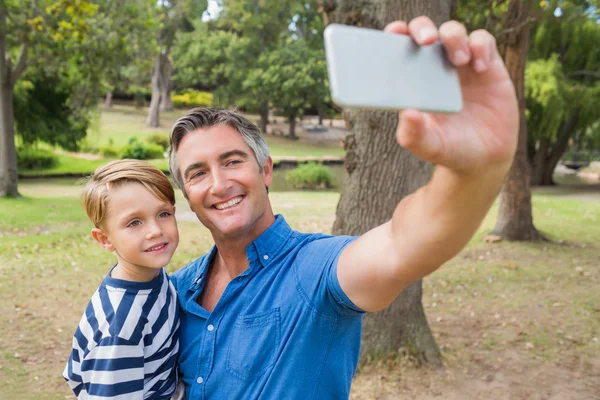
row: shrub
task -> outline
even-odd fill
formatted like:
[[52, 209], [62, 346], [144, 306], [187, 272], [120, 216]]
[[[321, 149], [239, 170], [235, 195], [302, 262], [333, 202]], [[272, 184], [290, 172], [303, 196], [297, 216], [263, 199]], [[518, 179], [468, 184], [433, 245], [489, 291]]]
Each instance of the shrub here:
[[100, 154], [105, 158], [117, 158], [119, 155], [119, 150], [117, 149], [113, 146], [108, 145], [100, 148]]
[[167, 150], [170, 144], [169, 142], [169, 138], [168, 136], [163, 134], [156, 133], [147, 137], [146, 141], [150, 144], [153, 144], [161, 146], [163, 150]]
[[291, 183], [295, 188], [320, 189], [332, 187], [333, 174], [329, 168], [323, 164], [311, 162], [312, 163], [303, 164], [289, 172], [286, 177], [287, 181]]
[[17, 149], [17, 161], [19, 169], [26, 170], [30, 170], [50, 168], [58, 164], [58, 157], [51, 152], [47, 150], [32, 148], [25, 148], [21, 147]]
[[128, 158], [142, 160], [161, 158], [165, 157], [164, 156], [164, 149], [160, 145], [142, 142], [137, 137], [133, 137], [129, 139], [129, 143], [122, 150], [121, 154], [121, 158]]
[[180, 94], [176, 94], [172, 96], [172, 103], [175, 108], [183, 108], [204, 107], [211, 106], [213, 101], [212, 93], [192, 90], [188, 90]]

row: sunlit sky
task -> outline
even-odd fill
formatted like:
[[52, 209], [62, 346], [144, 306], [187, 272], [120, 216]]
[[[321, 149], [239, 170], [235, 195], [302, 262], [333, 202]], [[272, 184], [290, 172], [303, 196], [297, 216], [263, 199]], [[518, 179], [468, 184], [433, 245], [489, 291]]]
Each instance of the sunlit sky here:
[[221, 8], [218, 4], [216, 0], [209, 0], [208, 3], [207, 11], [205, 11], [203, 15], [202, 20], [205, 21], [216, 18]]

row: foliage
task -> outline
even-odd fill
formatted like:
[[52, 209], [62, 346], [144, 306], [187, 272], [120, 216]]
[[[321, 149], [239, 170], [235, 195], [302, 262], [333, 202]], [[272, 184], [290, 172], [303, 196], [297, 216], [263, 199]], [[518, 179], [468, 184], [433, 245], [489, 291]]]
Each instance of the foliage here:
[[58, 158], [51, 152], [47, 150], [31, 147], [19, 147], [17, 150], [17, 161], [19, 169], [28, 170], [34, 170], [54, 167], [58, 162]]
[[169, 136], [163, 134], [155, 133], [150, 135], [146, 138], [147, 143], [158, 145], [164, 150], [168, 150], [169, 144], [170, 146]]
[[172, 96], [172, 100], [174, 108], [181, 108], [204, 107], [211, 106], [213, 98], [212, 94], [208, 92], [197, 91], [193, 90], [188, 90], [180, 94], [176, 94]]
[[143, 160], [153, 159], [164, 158], [164, 149], [159, 145], [150, 143], [146, 143], [140, 140], [136, 137], [131, 137], [128, 144], [121, 150], [121, 158], [126, 159], [124, 158]]
[[86, 135], [89, 120], [87, 112], [74, 113], [69, 105], [72, 93], [75, 89], [73, 83], [56, 77], [49, 77], [42, 74], [33, 75], [33, 80], [20, 80], [15, 87], [14, 100], [14, 107], [16, 131], [24, 144], [32, 144], [38, 141], [60, 146], [65, 149], [73, 151], [79, 149], [79, 143]]
[[106, 145], [108, 146], [102, 146], [99, 150], [100, 154], [105, 158], [109, 159], [118, 158], [120, 152], [118, 149], [111, 145]]
[[248, 94], [259, 97], [261, 92], [267, 92], [272, 105], [281, 110], [284, 115], [292, 118], [300, 114], [311, 105], [317, 105], [328, 98], [327, 70], [323, 51], [311, 49], [305, 40], [289, 38], [274, 50], [262, 55], [259, 59], [257, 67], [249, 71], [243, 83], [243, 88]]
[[308, 162], [310, 163], [303, 164], [289, 172], [286, 178], [295, 188], [305, 188], [314, 189], [331, 187], [333, 179], [333, 175], [330, 169], [326, 166], [320, 163]]

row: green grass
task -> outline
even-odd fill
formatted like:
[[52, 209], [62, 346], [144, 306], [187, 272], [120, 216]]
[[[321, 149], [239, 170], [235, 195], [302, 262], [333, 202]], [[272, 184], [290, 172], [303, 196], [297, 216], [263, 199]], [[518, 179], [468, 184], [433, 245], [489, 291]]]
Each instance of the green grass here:
[[[534, 370], [537, 361], [569, 366], [572, 360], [585, 364], [600, 357], [600, 343], [592, 341], [594, 337], [600, 338], [600, 322], [597, 308], [600, 303], [598, 260], [600, 237], [600, 202], [572, 200], [553, 196], [533, 195], [534, 219], [538, 228], [555, 239], [555, 243], [487, 243], [480, 239], [496, 223], [497, 205], [489, 213], [477, 234], [465, 250], [438, 271], [425, 279], [423, 301], [429, 322], [450, 364], [467, 368], [482, 359], [497, 360], [506, 350], [515, 355], [510, 364], [520, 366], [525, 371]], [[100, 248], [89, 235], [91, 226], [79, 204], [77, 186], [34, 180], [23, 182], [20, 189], [26, 197], [22, 199], [0, 199], [0, 345], [0, 399], [64, 399], [70, 392], [60, 375], [68, 356], [73, 332], [90, 297], [114, 260], [114, 256]], [[334, 220], [339, 193], [329, 192], [275, 192], [270, 194], [274, 211], [284, 214], [291, 226], [302, 231], [328, 232]], [[209, 232], [196, 222], [179, 222], [181, 243], [168, 270], [173, 271], [207, 251], [213, 243]], [[185, 202], [178, 196], [178, 212], [187, 212]], [[402, 393], [396, 393], [389, 398], [400, 398]]]

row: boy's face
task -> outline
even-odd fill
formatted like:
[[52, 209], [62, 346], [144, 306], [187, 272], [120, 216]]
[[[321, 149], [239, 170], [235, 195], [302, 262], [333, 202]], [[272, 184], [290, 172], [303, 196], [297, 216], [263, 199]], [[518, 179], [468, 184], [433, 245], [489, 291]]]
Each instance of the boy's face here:
[[140, 183], [126, 183], [110, 189], [108, 199], [107, 216], [101, 228], [96, 228], [92, 231], [92, 235], [106, 250], [115, 251], [118, 258], [118, 277], [131, 280], [150, 280], [157, 276], [160, 269], [168, 264], [178, 244], [179, 236], [175, 216], [175, 208], [168, 202], [162, 201], [156, 197]]
[[218, 125], [207, 129], [202, 129], [189, 133], [182, 139], [176, 155], [190, 206], [204, 226], [208, 228], [215, 238], [232, 239], [243, 237], [255, 237], [266, 229], [274, 220], [266, 189], [272, 182], [272, 163], [269, 157], [261, 172], [252, 150], [245, 142], [239, 132], [230, 126]]

